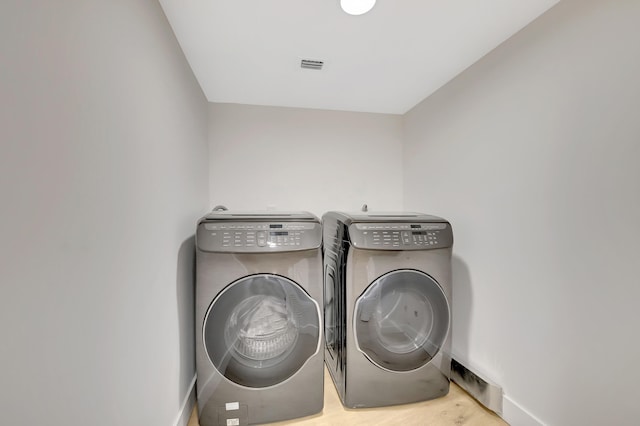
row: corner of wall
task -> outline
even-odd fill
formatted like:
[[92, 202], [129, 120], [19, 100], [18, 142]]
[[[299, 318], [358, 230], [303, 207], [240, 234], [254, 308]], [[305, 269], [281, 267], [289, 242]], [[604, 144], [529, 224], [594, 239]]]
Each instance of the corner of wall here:
[[196, 381], [196, 377], [195, 374], [186, 394], [182, 404], [176, 420], [174, 423], [175, 426], [187, 426], [196, 403], [195, 387]]

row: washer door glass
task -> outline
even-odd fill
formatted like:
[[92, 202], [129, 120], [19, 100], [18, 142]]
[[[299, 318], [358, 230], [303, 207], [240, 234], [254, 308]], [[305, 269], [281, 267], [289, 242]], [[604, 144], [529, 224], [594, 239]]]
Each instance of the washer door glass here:
[[450, 324], [450, 309], [445, 295], [439, 284], [427, 274], [412, 270], [399, 270], [385, 274], [372, 283], [356, 301], [354, 321], [357, 348], [372, 362], [382, 368], [393, 371], [408, 371], [416, 369], [428, 363], [439, 351], [447, 336]]
[[320, 336], [320, 324], [318, 304], [296, 283], [283, 277], [269, 274], [261, 274], [246, 277], [232, 283], [221, 292], [211, 304], [205, 317], [203, 331], [204, 344], [208, 355], [215, 368], [231, 381], [244, 386], [256, 388], [271, 386], [281, 382], [294, 375], [317, 350]]

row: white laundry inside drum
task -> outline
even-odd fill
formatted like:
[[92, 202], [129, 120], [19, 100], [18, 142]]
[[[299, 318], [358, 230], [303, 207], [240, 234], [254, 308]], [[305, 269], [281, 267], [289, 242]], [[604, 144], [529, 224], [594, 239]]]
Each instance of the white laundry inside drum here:
[[242, 301], [233, 311], [228, 320], [225, 330], [225, 336], [228, 347], [233, 347], [238, 354], [245, 358], [255, 361], [266, 361], [280, 356], [292, 350], [298, 337], [298, 328], [295, 317], [286, 300], [277, 297], [265, 295], [253, 295]]
[[320, 344], [320, 312], [317, 303], [296, 283], [284, 277], [268, 274], [258, 274], [241, 278], [228, 286], [212, 301], [205, 317], [203, 329], [203, 340], [208, 357], [213, 366], [227, 379], [239, 385], [251, 388], [263, 388], [280, 383], [295, 374], [318, 349]]

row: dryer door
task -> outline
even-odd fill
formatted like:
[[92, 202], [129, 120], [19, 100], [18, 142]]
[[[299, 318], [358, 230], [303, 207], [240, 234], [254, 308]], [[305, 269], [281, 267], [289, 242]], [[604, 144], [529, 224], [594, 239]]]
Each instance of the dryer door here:
[[260, 274], [242, 278], [227, 286], [212, 302], [204, 319], [203, 336], [206, 351], [210, 360], [218, 371], [228, 379], [240, 385], [253, 388], [267, 387], [280, 383], [293, 375], [303, 366], [306, 361], [318, 351], [320, 342], [320, 316], [318, 304], [295, 282], [281, 276], [269, 274]]
[[439, 351], [446, 339], [450, 324], [450, 308], [446, 297], [440, 285], [430, 276], [422, 272], [414, 270], [398, 270], [386, 274], [375, 280], [355, 302], [354, 324], [357, 348], [372, 362], [381, 368], [393, 371], [408, 371], [416, 369], [428, 363]]

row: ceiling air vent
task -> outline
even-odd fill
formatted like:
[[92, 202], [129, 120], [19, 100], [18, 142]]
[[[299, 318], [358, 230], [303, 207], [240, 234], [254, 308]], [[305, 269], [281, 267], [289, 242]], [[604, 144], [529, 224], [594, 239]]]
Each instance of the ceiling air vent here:
[[302, 59], [301, 62], [301, 68], [307, 69], [320, 70], [321, 70], [324, 64], [324, 61], [306, 59]]

